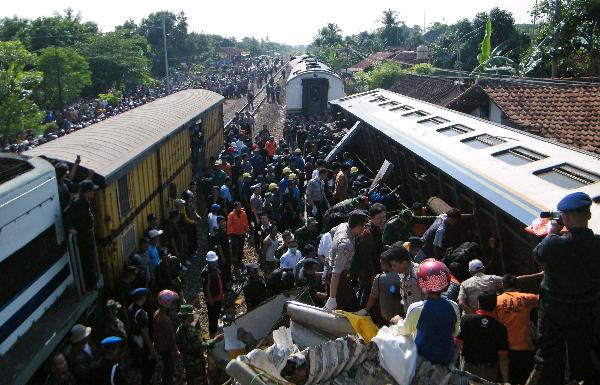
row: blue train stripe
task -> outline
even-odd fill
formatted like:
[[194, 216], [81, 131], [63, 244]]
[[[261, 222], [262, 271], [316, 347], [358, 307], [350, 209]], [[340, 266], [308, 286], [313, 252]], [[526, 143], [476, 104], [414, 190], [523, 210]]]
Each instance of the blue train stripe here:
[[40, 291], [39, 291], [5, 322], [0, 327], [0, 343], [4, 342], [21, 324], [27, 320], [31, 315], [67, 278], [71, 274], [68, 262], [55, 276], [44, 285]]

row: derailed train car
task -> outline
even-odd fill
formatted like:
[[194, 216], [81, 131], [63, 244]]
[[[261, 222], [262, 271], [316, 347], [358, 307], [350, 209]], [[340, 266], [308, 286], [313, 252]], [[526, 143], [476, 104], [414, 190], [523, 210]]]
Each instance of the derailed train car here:
[[77, 180], [85, 178], [88, 169], [95, 172], [93, 180], [100, 188], [95, 195], [94, 209], [96, 241], [101, 271], [105, 282], [111, 289], [119, 276], [130, 254], [134, 251], [140, 238], [147, 227], [147, 215], [154, 212], [162, 221], [173, 206], [172, 200], [188, 187], [192, 177], [192, 162], [205, 163], [219, 154], [223, 140], [223, 96], [207, 90], [193, 89], [175, 93], [25, 152], [25, 156], [34, 157], [41, 156], [53, 162], [73, 162], [77, 155], [81, 155], [80, 171]]
[[344, 85], [343, 81], [335, 72], [312, 56], [303, 55], [298, 57], [291, 59], [288, 66], [289, 75], [286, 82], [287, 105], [286, 109], [288, 113], [301, 113], [305, 115], [321, 115], [327, 110], [327, 101], [340, 98], [344, 96]]
[[403, 198], [408, 202], [425, 202], [431, 197], [436, 196], [467, 213], [475, 213], [470, 230], [483, 247], [485, 255], [499, 261], [499, 270], [526, 273], [537, 269], [530, 253], [538, 239], [522, 230], [544, 211], [552, 211], [563, 196], [574, 191], [583, 191], [593, 198], [591, 228], [600, 233], [600, 158], [595, 154], [589, 153], [514, 129], [385, 90], [378, 89], [329, 102], [334, 109], [342, 112], [352, 124], [359, 122], [358, 129], [347, 138], [344, 150], [357, 155], [371, 170], [377, 170], [385, 159], [396, 165], [388, 183], [402, 186]]

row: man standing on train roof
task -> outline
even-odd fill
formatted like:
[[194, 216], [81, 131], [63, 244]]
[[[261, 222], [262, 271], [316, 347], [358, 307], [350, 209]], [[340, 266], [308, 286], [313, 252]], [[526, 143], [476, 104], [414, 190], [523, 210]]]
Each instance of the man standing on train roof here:
[[[535, 260], [542, 265], [544, 276], [541, 284], [540, 305], [538, 314], [539, 348], [536, 359], [543, 365], [538, 383], [546, 385], [563, 384], [565, 376], [566, 350], [568, 353], [569, 380], [579, 381], [584, 380], [584, 384], [596, 384], [600, 374], [593, 369], [592, 356], [594, 340], [600, 332], [600, 290], [600, 237], [590, 229], [588, 223], [591, 218], [592, 199], [582, 191], [566, 195], [557, 205], [563, 223], [568, 231], [564, 234], [560, 235], [562, 225], [553, 220], [549, 235], [537, 245], [533, 252]], [[595, 331], [596, 336], [590, 336], [590, 331]]]
[[364, 230], [365, 225], [369, 219], [368, 215], [362, 210], [354, 210], [350, 215], [348, 221], [337, 226], [331, 230], [332, 235], [332, 247], [330, 255], [326, 262], [325, 273], [329, 280], [329, 296], [324, 308], [327, 310], [332, 311], [338, 308], [347, 311], [357, 311], [359, 306], [356, 296], [349, 277], [351, 267], [355, 252], [355, 243], [356, 239]]

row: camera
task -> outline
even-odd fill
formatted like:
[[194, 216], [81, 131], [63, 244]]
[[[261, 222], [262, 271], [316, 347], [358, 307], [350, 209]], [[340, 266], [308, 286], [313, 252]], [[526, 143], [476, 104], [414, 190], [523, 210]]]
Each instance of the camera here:
[[552, 220], [555, 220], [561, 227], [564, 225], [562, 220], [561, 213], [562, 212], [556, 211], [550, 211], [546, 212], [540, 212], [540, 218], [548, 218]]

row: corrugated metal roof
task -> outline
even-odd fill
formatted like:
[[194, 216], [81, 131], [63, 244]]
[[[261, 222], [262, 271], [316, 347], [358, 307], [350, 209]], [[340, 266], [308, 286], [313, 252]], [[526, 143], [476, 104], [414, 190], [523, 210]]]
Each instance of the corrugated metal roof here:
[[193, 123], [207, 111], [224, 100], [223, 96], [211, 91], [200, 89], [191, 89], [178, 92], [90, 126], [25, 152], [26, 156], [44, 156], [51, 159], [73, 162], [77, 155], [81, 155], [81, 166], [92, 170], [108, 184], [126, 166], [130, 167], [142, 158], [143, 154], [161, 143], [181, 128]]

